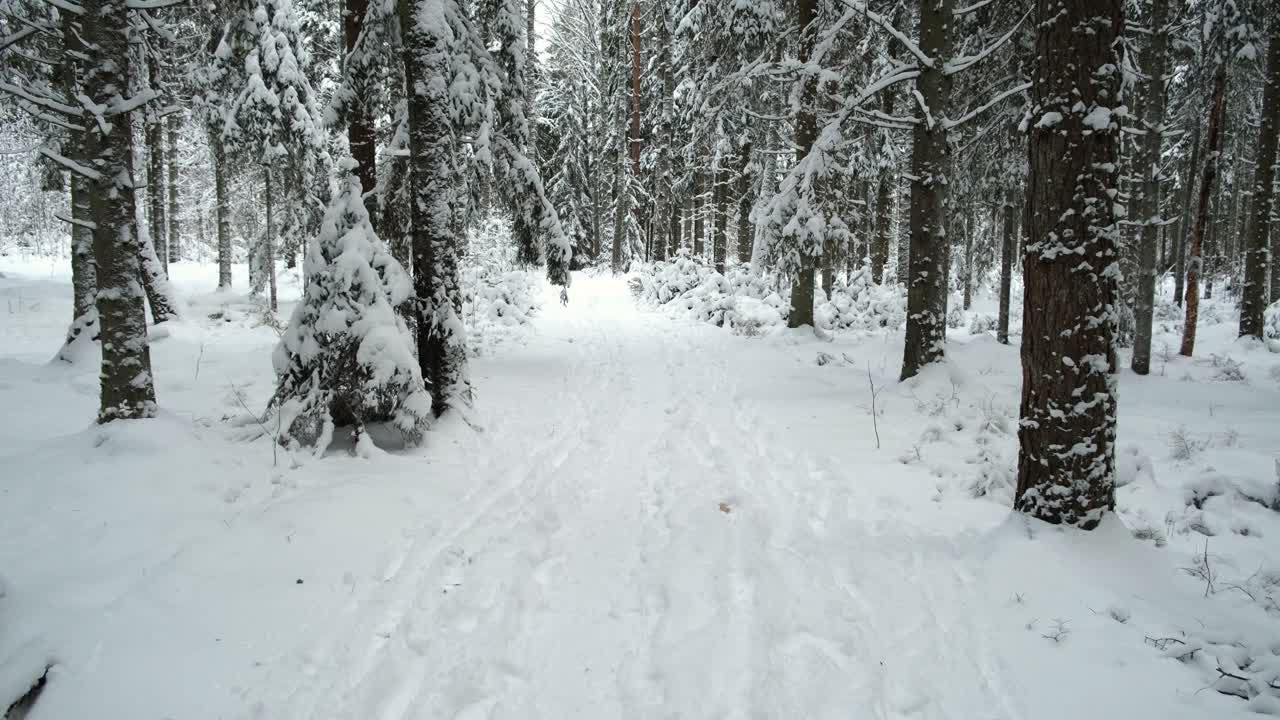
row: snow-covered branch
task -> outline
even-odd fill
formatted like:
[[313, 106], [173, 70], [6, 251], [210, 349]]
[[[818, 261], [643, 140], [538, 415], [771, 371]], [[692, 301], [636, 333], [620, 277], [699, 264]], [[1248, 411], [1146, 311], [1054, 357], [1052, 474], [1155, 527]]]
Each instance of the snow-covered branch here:
[[973, 110], [956, 120], [947, 119], [943, 119], [942, 124], [945, 129], [950, 129], [958, 126], [972, 119], [998, 103], [1011, 96], [1025, 91], [1030, 89], [1032, 84], [1029, 82], [1025, 82], [1005, 90], [997, 95], [986, 103]]
[[189, 3], [189, 0], [127, 0], [126, 5], [129, 9], [136, 10], [150, 10], [166, 8]]
[[40, 154], [66, 168], [70, 171], [74, 173], [96, 182], [102, 180], [102, 175], [97, 171], [74, 161], [45, 147], [39, 149]]
[[73, 3], [68, 0], [43, 0], [46, 2], [64, 11], [77, 15], [83, 15], [85, 11], [83, 6]]
[[82, 116], [82, 110], [45, 95], [37, 95], [14, 83], [0, 82], [0, 92], [4, 92], [15, 96], [33, 104], [47, 109], [62, 113], [68, 116], [77, 118]]
[[933, 68], [936, 61], [927, 55], [916, 43], [899, 30], [885, 17], [870, 10], [865, 3], [854, 0], [842, 0], [844, 5], [861, 13], [864, 17], [884, 30], [900, 43], [907, 51], [918, 59], [923, 66]]
[[0, 39], [0, 51], [2, 51], [39, 31], [35, 26], [28, 26]]
[[947, 75], [952, 75], [962, 71], [984, 60], [1010, 40], [1030, 14], [1029, 10], [1010, 30], [989, 46], [974, 55], [955, 58], [945, 63], [943, 71]]

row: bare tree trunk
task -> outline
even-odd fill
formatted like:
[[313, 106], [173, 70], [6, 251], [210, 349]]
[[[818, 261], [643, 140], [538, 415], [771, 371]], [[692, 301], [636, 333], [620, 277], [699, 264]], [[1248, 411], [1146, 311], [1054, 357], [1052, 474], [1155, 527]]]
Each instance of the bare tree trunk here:
[[1014, 241], [1014, 210], [1015, 202], [1014, 191], [1010, 190], [1009, 195], [1003, 203], [1003, 227], [1001, 249], [1001, 266], [997, 336], [998, 341], [1003, 344], [1009, 344], [1010, 305], [1011, 299], [1011, 278], [1013, 269]]
[[[73, 314], [64, 343], [56, 356], [57, 360], [74, 364], [80, 357], [80, 349], [97, 340], [99, 331], [96, 306], [97, 278], [94, 250], [93, 218], [90, 197], [93, 187], [92, 182], [77, 173], [70, 173], [69, 191], [71, 226], [71, 257], [73, 296]], [[62, 33], [64, 42], [60, 82], [66, 97], [75, 97], [78, 91], [79, 55], [82, 46], [75, 14], [64, 12], [61, 16]], [[63, 145], [63, 154], [79, 163], [86, 164], [84, 132], [70, 131]]]
[[[165, 216], [166, 204], [164, 172], [165, 161], [165, 123], [164, 119], [153, 119], [146, 123], [144, 136], [146, 141], [148, 162], [147, 189], [149, 232], [154, 250], [163, 269], [168, 267], [167, 245], [165, 230]], [[149, 62], [152, 87], [155, 86], [154, 60]]]
[[973, 272], [973, 235], [975, 228], [971, 216], [967, 216], [963, 222], [964, 232], [964, 270], [963, 285], [962, 308], [967, 311], [971, 308], [972, 300]]
[[948, 210], [948, 175], [950, 168], [950, 152], [945, 127], [938, 121], [945, 113], [950, 102], [951, 78], [943, 72], [944, 62], [951, 56], [954, 0], [935, 0], [921, 4], [919, 30], [921, 50], [935, 60], [935, 67], [922, 69], [916, 81], [916, 91], [929, 111], [929, 120], [915, 124], [912, 143], [909, 271], [906, 277], [908, 291], [906, 334], [901, 379], [915, 376], [922, 367], [942, 358], [945, 352], [949, 242], [945, 230]]
[[[98, 423], [155, 416], [156, 405], [147, 334], [144, 294], [140, 286], [142, 248], [139, 243], [135, 202], [132, 133], [127, 131], [106, 132], [102, 124], [87, 122], [84, 151], [94, 172], [89, 189], [89, 205], [94, 224], [93, 245], [99, 291], [96, 298], [102, 344]], [[128, 84], [130, 63], [129, 42], [130, 13], [124, 0], [83, 0], [84, 18], [92, 21], [81, 22], [78, 35], [84, 39], [84, 78], [79, 87], [89, 101], [104, 107], [116, 102]]]
[[724, 165], [722, 158], [714, 174], [714, 185], [713, 196], [714, 200], [713, 261], [717, 272], [724, 273], [727, 257], [727, 245], [728, 211], [729, 203], [728, 199], [729, 171]]
[[1119, 65], [1118, 42], [1124, 27], [1120, 0], [1036, 0], [1037, 66], [1033, 81], [1029, 120], [1028, 239], [1024, 259], [1025, 288], [1022, 354], [1023, 382], [1021, 401], [1016, 509], [1046, 522], [1093, 529], [1114, 506], [1115, 385], [1107, 363], [1115, 331], [1117, 228], [1111, 193], [1116, 186], [1119, 124], [1112, 119], [1105, 130], [1084, 122], [1092, 111], [1112, 107], [1120, 87], [1119, 73], [1098, 70]]
[[1182, 306], [1184, 300], [1186, 269], [1186, 252], [1192, 220], [1191, 209], [1193, 193], [1199, 171], [1200, 139], [1201, 132], [1199, 114], [1196, 113], [1196, 124], [1192, 137], [1192, 153], [1187, 173], [1186, 185], [1183, 190], [1182, 211], [1176, 243], [1176, 258], [1174, 304]]
[[[376, 193], [377, 183], [376, 160], [376, 135], [373, 118], [369, 106], [370, 78], [364, 76], [368, 71], [366, 67], [347, 67], [348, 75], [360, 75], [348, 78], [355, 92], [347, 109], [348, 117], [347, 135], [351, 157], [359, 163], [355, 172], [361, 183], [364, 203], [371, 222], [376, 229], [380, 220]], [[345, 51], [350, 54], [360, 36], [370, 0], [344, 0], [343, 17], [343, 35]]]
[[693, 171], [694, 181], [694, 186], [692, 202], [693, 231], [692, 248], [692, 253], [699, 257], [704, 255], [705, 218], [704, 173], [697, 163], [695, 154], [695, 166]]
[[455, 231], [454, 218], [465, 187], [463, 178], [457, 176], [458, 161], [447, 108], [448, 100], [445, 79], [452, 72], [437, 38], [411, 17], [415, 3], [399, 0], [400, 20], [404, 32], [402, 55], [408, 87], [407, 110], [410, 155], [409, 168], [413, 241], [413, 261], [417, 323], [417, 353], [423, 376], [430, 383], [434, 412], [438, 415], [457, 403], [471, 404], [471, 388], [467, 373], [459, 259], [463, 242]]
[[1196, 220], [1192, 231], [1186, 285], [1186, 316], [1180, 354], [1188, 357], [1193, 355], [1198, 318], [1199, 292], [1199, 281], [1202, 259], [1202, 246], [1206, 231], [1221, 145], [1222, 125], [1225, 119], [1225, 100], [1227, 80], [1226, 61], [1220, 61], [1215, 71], [1211, 108], [1207, 132], [1205, 165], [1202, 176]]
[[1160, 214], [1162, 176], [1160, 169], [1166, 99], [1165, 82], [1168, 36], [1166, 24], [1167, 0], [1152, 0], [1150, 21], [1151, 39], [1144, 64], [1150, 77], [1144, 104], [1143, 126], [1147, 134], [1142, 138], [1137, 163], [1141, 176], [1140, 197], [1136, 203], [1141, 227], [1133, 308], [1135, 324], [1134, 345], [1130, 367], [1137, 375], [1149, 374], [1156, 280], [1159, 270], [1156, 263], [1160, 227], [1163, 221]]
[[[792, 283], [788, 316], [788, 327], [814, 326], [815, 272], [813, 257], [801, 252], [801, 266]], [[816, 81], [811, 78], [804, 80], [799, 111], [795, 126], [796, 159], [799, 163], [810, 152], [817, 137], [816, 105], [817, 101]], [[814, 24], [817, 16], [817, 0], [797, 0], [798, 29], [800, 37], [799, 59], [802, 64], [808, 62], [814, 50], [815, 44]]]
[[174, 114], [167, 118], [166, 164], [167, 168], [166, 176], [168, 209], [166, 216], [168, 221], [168, 229], [166, 235], [168, 261], [178, 261], [182, 259], [181, 242], [181, 227], [179, 213], [179, 164], [177, 158], [178, 130], [181, 114]]
[[218, 242], [219, 290], [229, 290], [232, 286], [232, 251], [229, 202], [227, 182], [228, 171], [225, 150], [222, 142], [211, 133], [209, 140], [212, 152], [215, 187], [215, 208]]
[[1247, 233], [1239, 331], [1240, 336], [1249, 336], [1262, 339], [1264, 330], [1264, 311], [1267, 305], [1267, 272], [1269, 220], [1273, 205], [1273, 186], [1278, 156], [1277, 148], [1280, 131], [1280, 19], [1280, 0], [1272, 0], [1269, 4], [1272, 9], [1272, 15], [1260, 128], [1258, 138], [1258, 153], [1252, 185]]
[[269, 292], [269, 306], [272, 313], [278, 311], [277, 294], [277, 281], [275, 269], [275, 256], [276, 236], [274, 222], [274, 204], [272, 174], [269, 168], [264, 167], [264, 193], [266, 230], [261, 251], [263, 255], [263, 264], [267, 277]]

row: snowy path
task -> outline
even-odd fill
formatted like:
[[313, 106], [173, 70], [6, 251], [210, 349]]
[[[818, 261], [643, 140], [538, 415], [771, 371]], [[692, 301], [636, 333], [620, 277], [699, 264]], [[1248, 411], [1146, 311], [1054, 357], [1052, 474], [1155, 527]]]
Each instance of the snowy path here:
[[1018, 718], [999, 681], [1001, 673], [987, 645], [975, 577], [952, 540], [936, 536], [858, 485], [858, 470], [795, 454], [739, 394], [721, 335], [638, 311], [617, 281], [566, 308], [548, 306], [535, 339], [503, 362], [558, 362], [560, 378], [530, 403], [530, 394], [482, 399], [488, 427], [477, 439], [468, 497], [435, 527], [423, 526], [388, 557], [383, 581], [352, 598], [343, 615], [320, 624], [333, 630], [307, 652], [311, 666], [282, 668], [253, 712], [261, 718], [756, 718]]

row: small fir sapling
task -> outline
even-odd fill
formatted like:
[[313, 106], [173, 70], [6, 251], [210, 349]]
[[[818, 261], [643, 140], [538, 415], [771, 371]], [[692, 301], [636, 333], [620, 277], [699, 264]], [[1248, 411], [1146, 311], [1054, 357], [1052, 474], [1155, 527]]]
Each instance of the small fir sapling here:
[[340, 162], [339, 192], [327, 210], [319, 236], [309, 244], [304, 263], [304, 293], [273, 356], [280, 384], [269, 406], [280, 415], [278, 442], [286, 446], [308, 446], [320, 452], [330, 444], [335, 426], [351, 426], [361, 442], [367, 423], [388, 421], [402, 434], [407, 444], [419, 443], [431, 417], [431, 399], [420, 371], [407, 327], [397, 309], [411, 300], [412, 280], [372, 229], [352, 159]]

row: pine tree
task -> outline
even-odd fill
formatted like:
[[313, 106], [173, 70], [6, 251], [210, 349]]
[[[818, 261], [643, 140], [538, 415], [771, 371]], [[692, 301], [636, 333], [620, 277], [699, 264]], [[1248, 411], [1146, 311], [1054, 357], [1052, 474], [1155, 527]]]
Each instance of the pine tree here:
[[1016, 509], [1045, 521], [1092, 529], [1114, 505], [1115, 381], [1107, 365], [1114, 333], [1117, 293], [1117, 221], [1114, 210], [1121, 109], [1118, 40], [1124, 26], [1120, 0], [1038, 0], [1036, 5], [1037, 57], [1029, 116], [1028, 240], [1024, 255], [1025, 292], [1022, 355], [1023, 372]]
[[411, 336], [397, 309], [411, 299], [412, 281], [374, 231], [362, 199], [363, 194], [354, 159], [339, 163], [341, 190], [326, 211], [319, 236], [308, 245], [304, 263], [305, 291], [274, 354], [274, 361], [279, 383], [270, 408], [279, 415], [281, 445], [313, 447], [318, 454], [328, 447], [337, 427], [352, 427], [359, 448], [370, 422], [391, 422], [410, 445], [419, 443], [430, 419], [431, 399], [414, 357]]

